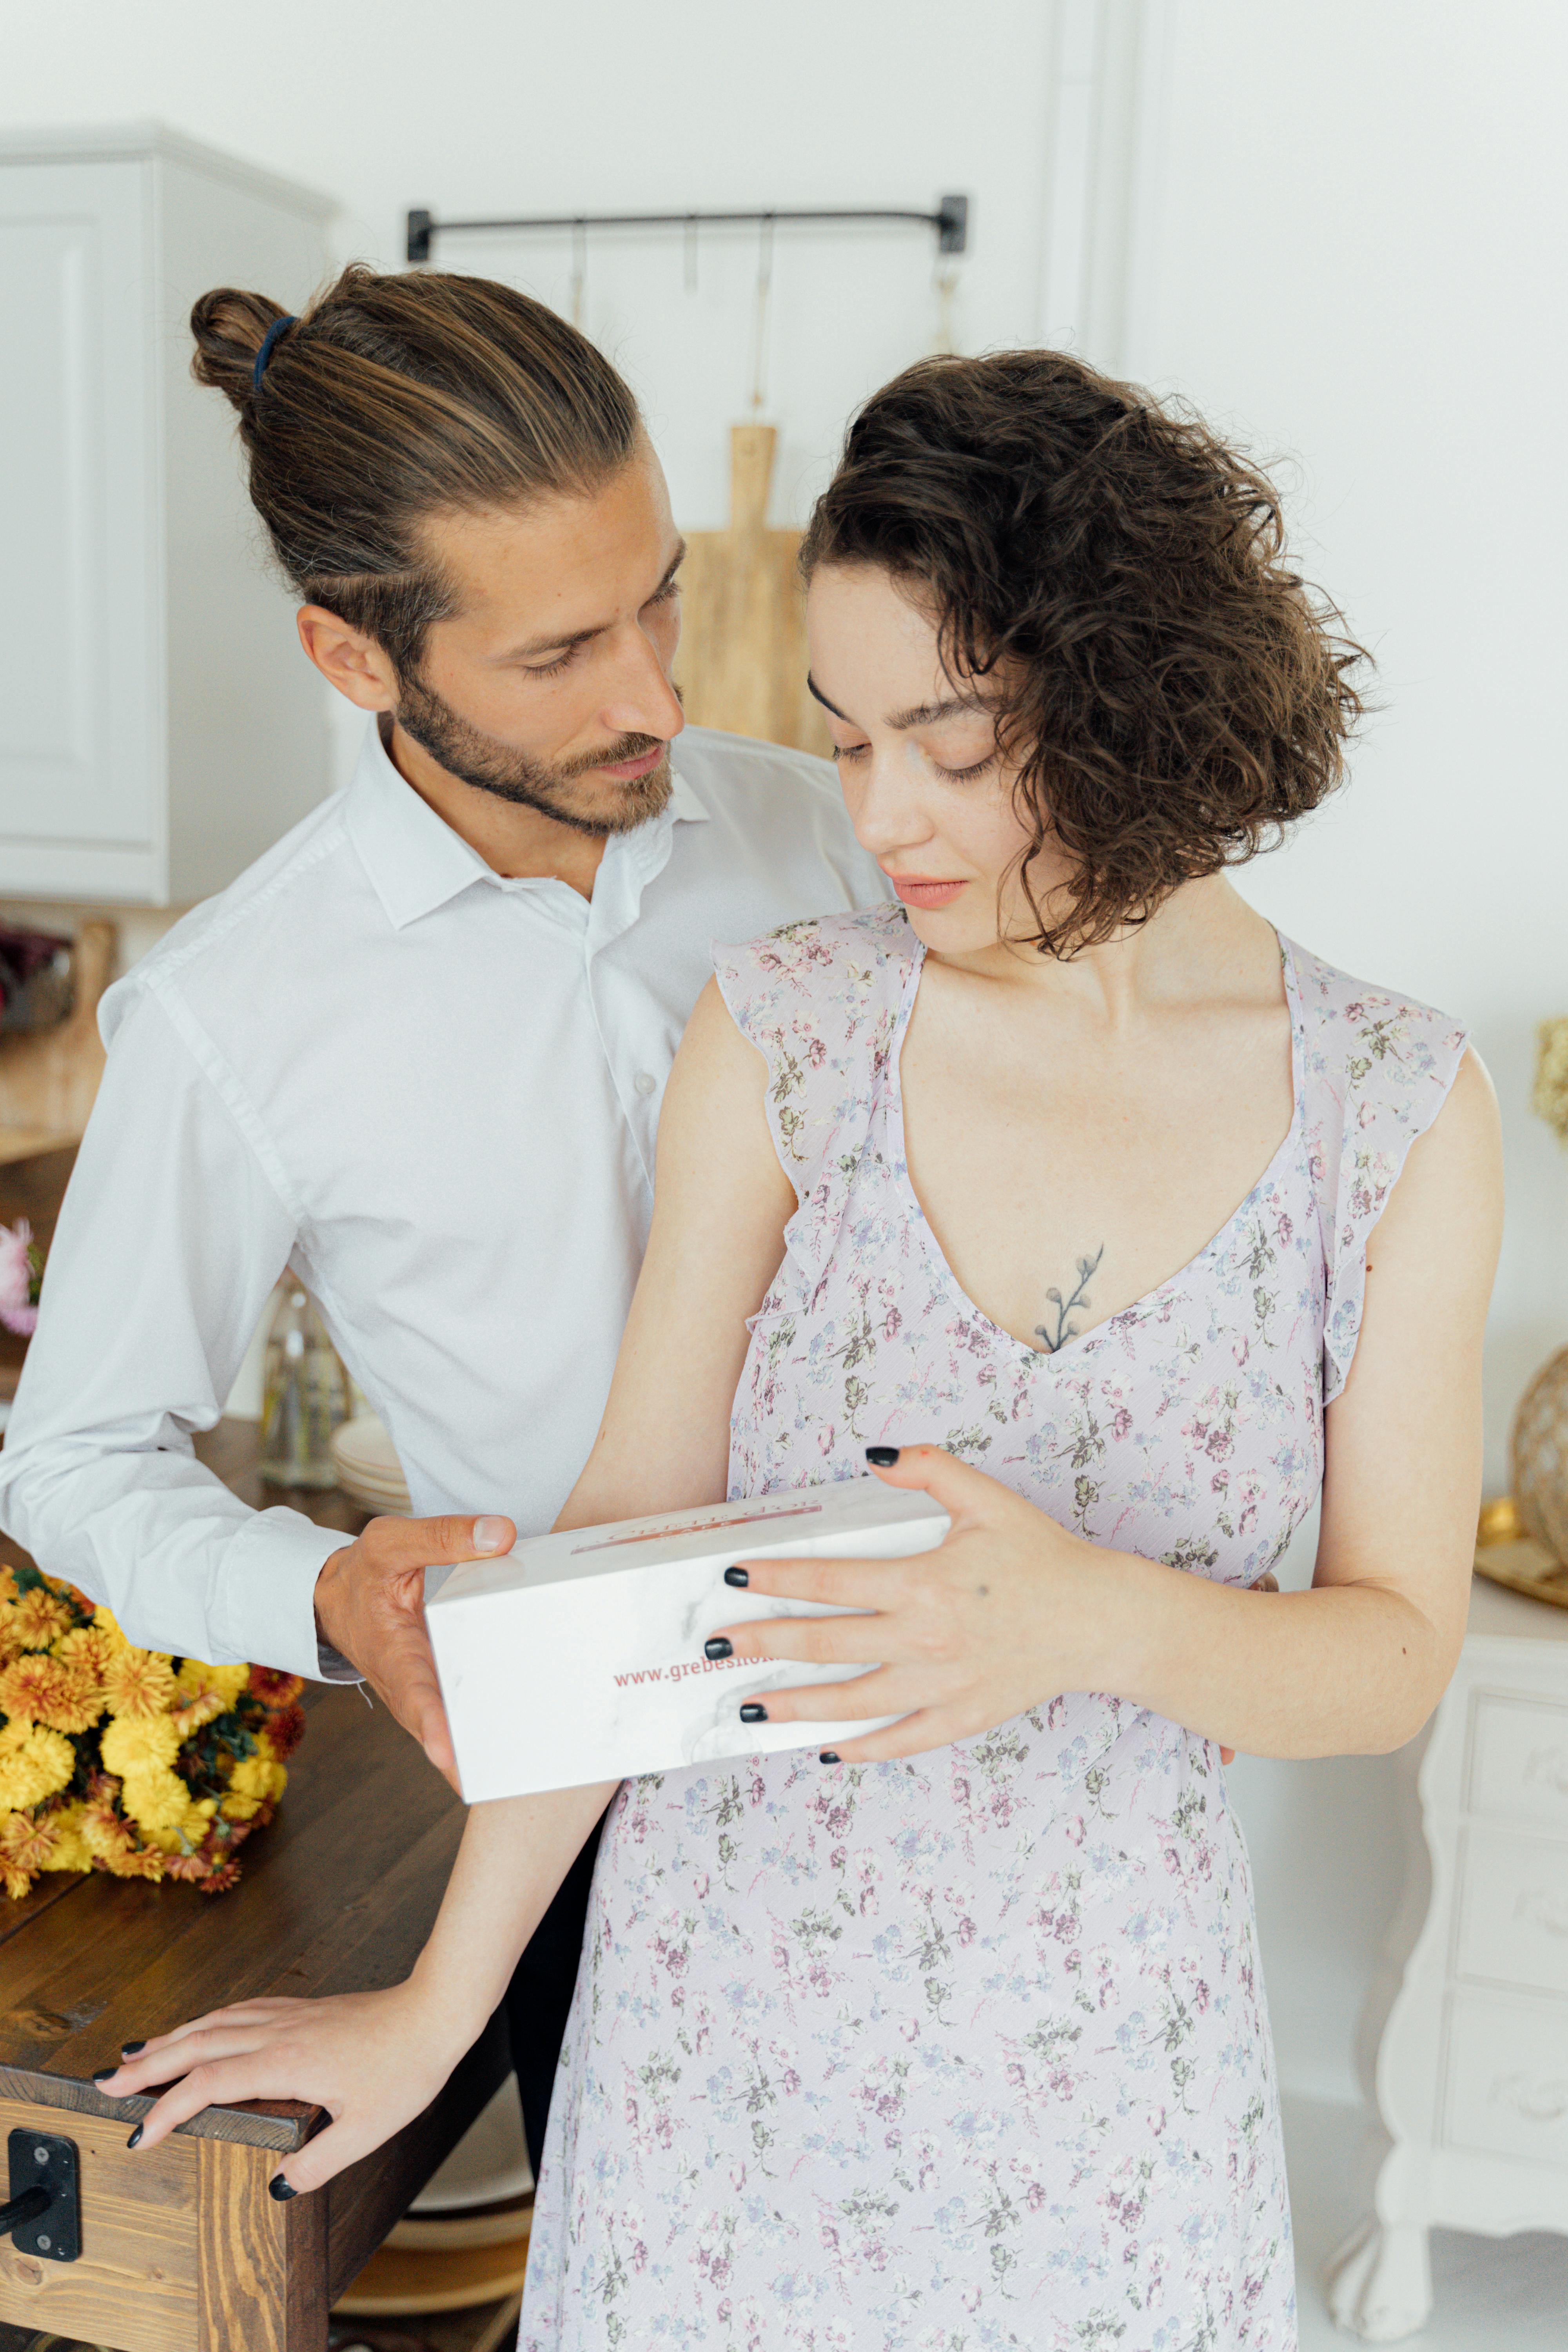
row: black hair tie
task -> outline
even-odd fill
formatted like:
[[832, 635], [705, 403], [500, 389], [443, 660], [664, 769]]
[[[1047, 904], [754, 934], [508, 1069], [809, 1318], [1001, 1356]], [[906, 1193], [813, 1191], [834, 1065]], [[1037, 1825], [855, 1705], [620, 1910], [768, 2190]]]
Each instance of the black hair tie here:
[[253, 370], [253, 392], [258, 392], [263, 375], [275, 346], [284, 330], [298, 321], [294, 315], [280, 316], [269, 328], [258, 352]]

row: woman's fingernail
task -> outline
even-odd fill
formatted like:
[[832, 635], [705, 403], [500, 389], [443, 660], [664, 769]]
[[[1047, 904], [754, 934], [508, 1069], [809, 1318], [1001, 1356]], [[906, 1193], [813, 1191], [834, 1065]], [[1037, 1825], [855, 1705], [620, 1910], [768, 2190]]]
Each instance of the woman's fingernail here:
[[730, 1657], [732, 1654], [732, 1643], [725, 1637], [716, 1636], [704, 1643], [704, 1654], [707, 1659], [716, 1661]]
[[142, 2141], [143, 2131], [143, 2125], [139, 2123], [128, 2138], [126, 2145], [128, 2149], [135, 2149]]
[[880, 1445], [871, 1445], [865, 1448], [865, 1458], [872, 1467], [884, 1468], [894, 1466], [900, 1458], [900, 1448], [895, 1446]]
[[146, 2047], [145, 2040], [135, 2040], [121, 2043], [122, 2058], [128, 2058], [142, 2051]]
[[746, 1589], [749, 1585], [749, 1571], [741, 1566], [730, 1566], [723, 1571], [723, 1580], [727, 1586], [737, 1589]]
[[472, 1539], [477, 1551], [499, 1551], [506, 1546], [509, 1523], [495, 1517], [481, 1517], [474, 1522]]
[[90, 2079], [96, 2084], [100, 2084], [113, 2077], [121, 2070], [117, 2065], [93, 2071]]
[[820, 1751], [819, 1760], [822, 1764], [837, 1766], [842, 1761], [837, 1752], [828, 1750]]
[[277, 2201], [285, 2201], [293, 2198], [298, 2192], [279, 2172], [273, 2176], [268, 2184], [268, 2195]]
[[742, 1705], [740, 1709], [740, 1720], [744, 1724], [755, 1724], [769, 1720], [765, 1706], [757, 1702], [749, 1702]]

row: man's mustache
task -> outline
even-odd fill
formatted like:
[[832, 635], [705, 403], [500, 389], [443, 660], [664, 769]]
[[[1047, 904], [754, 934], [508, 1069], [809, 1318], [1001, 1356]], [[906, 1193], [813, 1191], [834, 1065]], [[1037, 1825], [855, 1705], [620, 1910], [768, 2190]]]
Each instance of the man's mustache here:
[[616, 765], [643, 758], [652, 751], [668, 748], [666, 739], [641, 733], [629, 733], [618, 738], [610, 745], [560, 764], [555, 771], [556, 779], [564, 782], [607, 765]]

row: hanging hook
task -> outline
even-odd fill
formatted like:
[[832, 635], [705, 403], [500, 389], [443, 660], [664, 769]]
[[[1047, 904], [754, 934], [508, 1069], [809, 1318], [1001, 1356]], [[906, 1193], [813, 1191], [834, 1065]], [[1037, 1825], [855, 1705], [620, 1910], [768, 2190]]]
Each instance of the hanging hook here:
[[773, 246], [774, 215], [764, 215], [760, 226], [753, 333], [753, 360], [751, 405], [753, 412], [760, 414], [765, 402], [768, 334]]
[[583, 332], [584, 327], [587, 246], [587, 224], [584, 218], [579, 217], [573, 222], [573, 253], [571, 284], [571, 317], [574, 327]]

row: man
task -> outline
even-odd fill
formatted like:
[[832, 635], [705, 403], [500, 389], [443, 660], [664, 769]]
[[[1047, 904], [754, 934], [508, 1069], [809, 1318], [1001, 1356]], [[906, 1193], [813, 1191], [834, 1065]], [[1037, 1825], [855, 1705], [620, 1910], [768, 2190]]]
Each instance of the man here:
[[[249, 1658], [309, 1675], [361, 1674], [448, 1773], [453, 1761], [423, 1626], [424, 1572], [549, 1528], [594, 1440], [647, 1229], [658, 1099], [684, 1022], [710, 971], [709, 943], [886, 894], [819, 762], [684, 727], [669, 673], [679, 636], [679, 535], [630, 393], [598, 352], [542, 306], [487, 280], [350, 270], [300, 320], [226, 289], [195, 305], [196, 373], [238, 408], [254, 501], [297, 593], [303, 650], [370, 722], [356, 776], [218, 898], [193, 911], [104, 1001], [108, 1068], [56, 1234], [41, 1316], [0, 1464], [0, 1517], [45, 1567], [107, 1602], [134, 1641], [215, 1661]], [[287, 1265], [314, 1291], [344, 1358], [394, 1435], [418, 1518], [375, 1522], [351, 1545], [286, 1508], [251, 1514], [192, 1458], [191, 1433], [214, 1423], [273, 1284]], [[535, 2161], [580, 1945], [590, 1853], [526, 1954], [513, 1990], [514, 2049]]]

